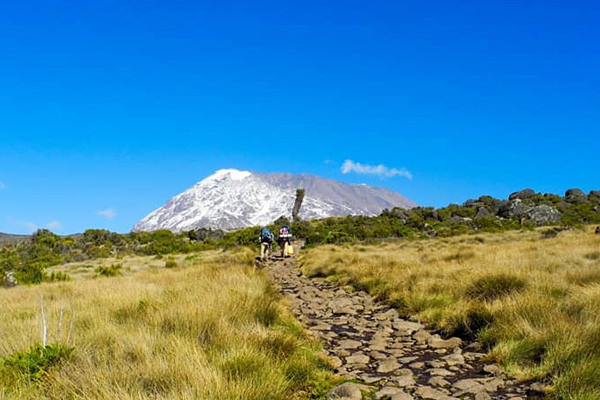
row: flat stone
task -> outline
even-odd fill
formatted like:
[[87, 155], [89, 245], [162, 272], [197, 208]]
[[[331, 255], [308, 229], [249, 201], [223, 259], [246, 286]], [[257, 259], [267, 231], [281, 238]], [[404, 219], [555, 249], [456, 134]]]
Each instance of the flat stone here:
[[426, 365], [433, 368], [442, 368], [446, 366], [446, 362], [437, 360], [432, 360], [434, 361], [430, 361], [426, 362]]
[[330, 362], [330, 363], [334, 368], [338, 368], [342, 366], [343, 364], [342, 360], [339, 357], [335, 356], [329, 356], [328, 359]]
[[473, 379], [463, 379], [465, 380], [460, 380], [454, 383], [453, 386], [456, 389], [461, 391], [465, 393], [475, 394], [486, 391], [484, 386], [477, 381]]
[[329, 391], [326, 397], [327, 400], [362, 400], [362, 395], [360, 387], [358, 384], [349, 382], [347, 382], [334, 388]]
[[423, 328], [423, 325], [419, 323], [412, 322], [404, 320], [397, 320], [391, 325], [400, 333], [406, 335], [410, 335], [415, 332]]
[[380, 373], [387, 373], [392, 372], [400, 368], [401, 366], [396, 360], [395, 358], [388, 358], [388, 359], [380, 363], [379, 367], [377, 368], [377, 372]]
[[486, 392], [479, 392], [475, 394], [474, 399], [475, 400], [491, 400], [491, 396]]
[[433, 368], [428, 371], [430, 375], [435, 376], [451, 376], [455, 375], [454, 373], [445, 369], [441, 368]]
[[354, 340], [343, 340], [339, 342], [339, 347], [343, 349], [356, 349], [360, 347], [361, 346], [361, 342]]
[[460, 346], [462, 344], [462, 340], [460, 338], [455, 337], [445, 340], [442, 339], [432, 340], [429, 341], [429, 345], [433, 348], [438, 349], [453, 349]]
[[346, 362], [349, 364], [366, 364], [370, 361], [370, 357], [366, 355], [362, 354], [358, 354], [356, 355], [350, 356], [346, 358]]
[[464, 364], [465, 360], [463, 355], [456, 353], [454, 353], [447, 356], [443, 357], [443, 359], [447, 364], [451, 366]]
[[403, 388], [407, 388], [412, 387], [415, 385], [415, 381], [412, 375], [402, 375], [395, 377], [392, 379], [396, 384], [398, 387]]
[[493, 375], [499, 376], [504, 375], [504, 371], [499, 367], [496, 365], [486, 365], [482, 368], [483, 372], [484, 372], [488, 374]]
[[426, 331], [422, 329], [413, 334], [413, 338], [419, 343], [425, 343], [431, 338], [431, 334]]
[[416, 362], [409, 365], [409, 367], [413, 369], [423, 369], [425, 367], [425, 363], [423, 362]]
[[450, 382], [449, 382], [442, 377], [440, 376], [435, 376], [431, 378], [430, 378], [428, 382], [428, 384], [432, 386], [443, 387], [443, 388], [447, 387], [451, 385]]
[[416, 394], [423, 399], [432, 400], [454, 400], [455, 398], [447, 395], [447, 394], [439, 390], [428, 387], [421, 387], [416, 390]]
[[498, 391], [499, 388], [504, 387], [505, 384], [503, 380], [498, 378], [494, 378], [490, 380], [483, 383], [483, 384], [485, 388], [488, 392], [494, 392]]
[[418, 357], [403, 357], [399, 359], [398, 360], [398, 361], [404, 364], [407, 364], [412, 362], [418, 359]]
[[386, 386], [381, 389], [375, 393], [374, 398], [377, 400], [387, 399], [396, 400], [409, 400], [414, 399], [412, 396], [406, 393], [402, 390], [394, 387]]

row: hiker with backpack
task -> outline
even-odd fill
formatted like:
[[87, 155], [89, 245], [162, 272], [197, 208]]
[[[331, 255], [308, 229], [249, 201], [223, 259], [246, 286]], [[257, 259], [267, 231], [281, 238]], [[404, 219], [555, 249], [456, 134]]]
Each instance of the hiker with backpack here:
[[281, 249], [281, 257], [283, 258], [289, 256], [289, 247], [291, 250], [291, 244], [292, 236], [289, 225], [284, 225], [279, 229], [278, 243]]
[[274, 236], [268, 227], [264, 226], [261, 230], [259, 237], [260, 249], [261, 247], [260, 254], [260, 258], [263, 262], [266, 258], [268, 260], [272, 251], [272, 244], [274, 240]]

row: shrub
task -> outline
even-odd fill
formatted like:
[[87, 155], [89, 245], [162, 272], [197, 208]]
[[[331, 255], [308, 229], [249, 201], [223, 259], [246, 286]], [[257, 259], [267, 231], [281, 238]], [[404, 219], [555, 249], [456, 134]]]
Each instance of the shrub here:
[[71, 279], [70, 275], [67, 274], [60, 271], [56, 272], [53, 271], [50, 275], [46, 274], [44, 274], [43, 280], [47, 282], [49, 282], [70, 281]]
[[471, 298], [483, 300], [492, 300], [497, 299], [515, 292], [519, 292], [525, 289], [527, 283], [523, 279], [513, 275], [505, 274], [495, 274], [480, 277], [469, 284], [466, 289], [466, 295]]
[[172, 258], [169, 258], [166, 262], [165, 264], [165, 268], [174, 268], [178, 266], [177, 262]]
[[0, 381], [6, 381], [14, 383], [20, 378], [24, 378], [27, 380], [38, 380], [54, 365], [60, 362], [63, 358], [67, 357], [73, 352], [73, 348], [66, 347], [60, 344], [54, 344], [44, 347], [39, 343], [26, 352], [19, 352], [9, 356], [4, 359], [2, 367], [0, 367]]
[[95, 269], [95, 272], [99, 275], [97, 276], [102, 276], [109, 277], [121, 275], [122, 264], [114, 264], [110, 266], [100, 266]]

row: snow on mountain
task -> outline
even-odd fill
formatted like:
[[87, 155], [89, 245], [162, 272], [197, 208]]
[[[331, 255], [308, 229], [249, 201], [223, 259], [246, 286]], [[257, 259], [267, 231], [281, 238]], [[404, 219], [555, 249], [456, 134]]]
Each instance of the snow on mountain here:
[[410, 208], [417, 205], [403, 196], [387, 189], [365, 185], [351, 185], [310, 175], [296, 175], [280, 173], [256, 173], [231, 169], [222, 169], [180, 194], [172, 198], [163, 206], [150, 213], [134, 226], [134, 231], [151, 231], [159, 229], [168, 229], [175, 232], [184, 231], [202, 227], [212, 227], [228, 230], [251, 226], [268, 224], [283, 215], [290, 216], [297, 188], [304, 188], [306, 193], [299, 217], [306, 219], [314, 219], [332, 216], [361, 215], [378, 215], [383, 209], [397, 207]]

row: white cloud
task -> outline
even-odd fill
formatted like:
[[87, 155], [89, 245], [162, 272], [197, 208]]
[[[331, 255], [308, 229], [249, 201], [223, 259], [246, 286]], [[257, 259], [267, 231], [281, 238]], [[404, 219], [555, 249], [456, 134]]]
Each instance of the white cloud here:
[[343, 174], [354, 173], [365, 175], [374, 175], [382, 177], [389, 177], [400, 176], [412, 180], [412, 173], [404, 168], [399, 169], [395, 168], [389, 168], [382, 164], [376, 165], [376, 166], [358, 163], [351, 160], [345, 160], [341, 168], [341, 171]]
[[111, 220], [117, 215], [116, 211], [114, 209], [108, 208], [110, 209], [101, 210], [96, 212], [96, 214], [104, 217]]
[[58, 230], [62, 229], [62, 224], [58, 221], [53, 221], [47, 224], [46, 223], [46, 228], [52, 230]]
[[0, 181], [0, 190], [2, 190], [6, 188], [6, 187], [5, 183]]
[[22, 222], [21, 224], [29, 231], [33, 232], [32, 233], [38, 230], [39, 227], [34, 223], [32, 222]]

